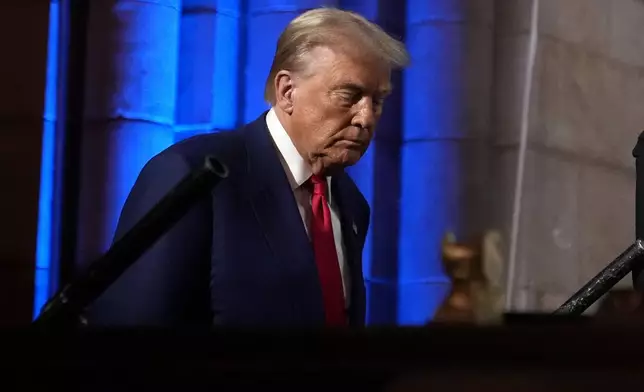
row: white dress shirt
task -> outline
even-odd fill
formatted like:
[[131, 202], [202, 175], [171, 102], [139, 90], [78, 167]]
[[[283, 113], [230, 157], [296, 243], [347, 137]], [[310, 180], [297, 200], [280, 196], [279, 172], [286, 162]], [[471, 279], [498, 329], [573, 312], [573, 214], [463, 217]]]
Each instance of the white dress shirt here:
[[[267, 113], [266, 120], [267, 126], [274, 142], [280, 153], [280, 159], [286, 173], [297, 203], [308, 236], [312, 213], [311, 200], [311, 192], [302, 186], [312, 176], [312, 169], [299, 153], [293, 143], [290, 137], [278, 119], [273, 108]], [[350, 286], [349, 271], [345, 256], [345, 250], [342, 235], [339, 210], [337, 203], [333, 203], [331, 184], [331, 177], [327, 177], [329, 188], [328, 204], [330, 209], [333, 232], [340, 269], [342, 276], [346, 307], [348, 308], [350, 296]]]

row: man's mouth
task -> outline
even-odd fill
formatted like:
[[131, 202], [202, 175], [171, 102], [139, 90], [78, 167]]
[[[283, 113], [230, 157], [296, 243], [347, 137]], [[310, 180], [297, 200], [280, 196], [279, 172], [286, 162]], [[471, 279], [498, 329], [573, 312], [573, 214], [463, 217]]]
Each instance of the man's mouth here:
[[365, 144], [364, 142], [360, 140], [348, 139], [343, 139], [338, 142], [338, 144], [347, 148], [358, 149], [359, 149], [363, 148]]

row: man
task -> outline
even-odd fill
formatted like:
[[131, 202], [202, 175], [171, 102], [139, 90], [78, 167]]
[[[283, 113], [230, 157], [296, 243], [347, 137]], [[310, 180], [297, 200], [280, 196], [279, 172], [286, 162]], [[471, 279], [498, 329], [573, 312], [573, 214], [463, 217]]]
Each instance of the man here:
[[403, 45], [357, 14], [330, 8], [310, 10], [294, 19], [280, 36], [273, 64], [266, 84], [265, 97], [273, 107], [253, 122], [235, 131], [197, 136], [174, 145], [150, 160], [140, 174], [124, 206], [115, 235], [119, 238], [183, 177], [202, 163], [206, 155], [215, 155], [228, 166], [229, 176], [212, 192], [212, 196], [194, 208], [107, 291], [87, 312], [89, 323], [96, 325], [130, 325], [183, 326], [209, 325], [236, 326], [322, 326], [363, 325], [365, 316], [365, 290], [362, 271], [362, 253], [369, 222], [369, 205], [343, 168], [358, 162], [369, 145], [385, 99], [390, 90], [390, 71], [406, 64], [408, 57]]

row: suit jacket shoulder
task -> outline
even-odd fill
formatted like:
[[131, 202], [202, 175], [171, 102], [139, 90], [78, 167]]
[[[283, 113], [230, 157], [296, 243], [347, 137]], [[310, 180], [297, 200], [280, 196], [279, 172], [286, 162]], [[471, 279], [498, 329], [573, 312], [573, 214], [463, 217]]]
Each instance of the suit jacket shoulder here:
[[[206, 134], [203, 134], [191, 137], [173, 145], [159, 154], [158, 157], [162, 157], [169, 154], [175, 154], [181, 156], [192, 170], [204, 164], [204, 159], [208, 156], [214, 156], [227, 165], [235, 167], [236, 161], [242, 161], [246, 154], [244, 143], [241, 135], [243, 128], [237, 130]], [[233, 168], [229, 167], [229, 170]]]

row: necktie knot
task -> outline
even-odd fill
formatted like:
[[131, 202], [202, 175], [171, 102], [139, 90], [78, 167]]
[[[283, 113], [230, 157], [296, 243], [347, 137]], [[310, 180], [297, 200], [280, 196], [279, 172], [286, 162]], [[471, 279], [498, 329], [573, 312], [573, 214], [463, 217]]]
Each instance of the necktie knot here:
[[325, 178], [321, 176], [317, 175], [312, 175], [310, 179], [310, 181], [313, 187], [313, 194], [316, 195], [321, 195], [326, 197], [327, 189], [327, 182]]

